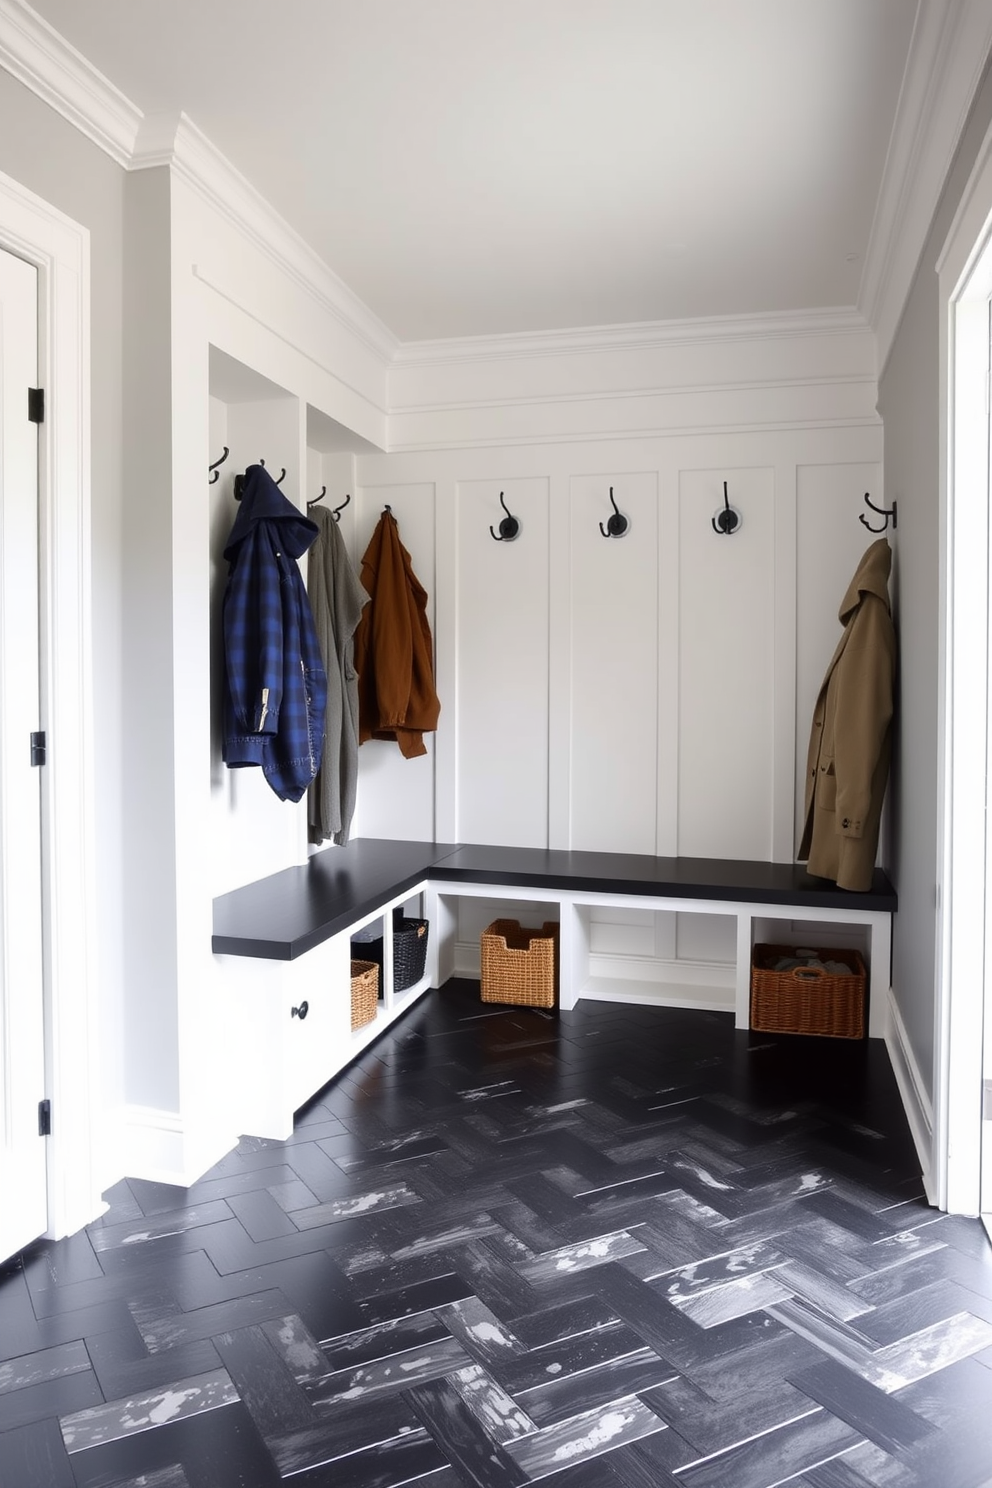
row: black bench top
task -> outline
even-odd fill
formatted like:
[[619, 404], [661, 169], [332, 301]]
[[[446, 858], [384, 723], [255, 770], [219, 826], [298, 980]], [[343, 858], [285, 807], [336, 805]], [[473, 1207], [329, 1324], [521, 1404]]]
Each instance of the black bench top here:
[[876, 868], [871, 890], [859, 894], [842, 890], [829, 880], [811, 877], [800, 864], [693, 858], [655, 858], [647, 855], [411, 842], [366, 838], [315, 853], [305, 865], [289, 868], [214, 899], [213, 952], [281, 960], [294, 959], [424, 881], [523, 887], [550, 891], [578, 891], [794, 906], [800, 918], [803, 907], [895, 912], [898, 896], [884, 871]]

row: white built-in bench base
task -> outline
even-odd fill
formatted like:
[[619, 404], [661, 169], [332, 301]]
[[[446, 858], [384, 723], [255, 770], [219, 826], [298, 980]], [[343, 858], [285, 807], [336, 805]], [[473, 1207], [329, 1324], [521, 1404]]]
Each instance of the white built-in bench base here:
[[[213, 946], [219, 976], [238, 1001], [244, 1073], [244, 1129], [258, 1136], [284, 1138], [292, 1129], [293, 1113], [423, 994], [457, 974], [478, 974], [477, 947], [458, 943], [459, 908], [465, 899], [492, 900], [495, 919], [507, 902], [534, 909], [530, 923], [560, 920], [560, 1007], [569, 1010], [582, 998], [733, 1012], [736, 1027], [748, 1028], [751, 949], [757, 943], [857, 945], [869, 965], [869, 1035], [885, 1036], [890, 977], [891, 917], [896, 908], [896, 893], [880, 869], [868, 894], [850, 894], [809, 876], [798, 865], [390, 841], [365, 839], [316, 854], [303, 866], [286, 870], [215, 899]], [[385, 935], [382, 997], [375, 1021], [353, 1032], [350, 1026], [351, 935], [419, 895], [430, 926], [427, 966], [421, 982], [401, 993], [393, 990], [391, 936]], [[736, 954], [732, 963], [611, 955], [593, 946], [596, 917], [612, 910], [729, 917], [736, 927]]]

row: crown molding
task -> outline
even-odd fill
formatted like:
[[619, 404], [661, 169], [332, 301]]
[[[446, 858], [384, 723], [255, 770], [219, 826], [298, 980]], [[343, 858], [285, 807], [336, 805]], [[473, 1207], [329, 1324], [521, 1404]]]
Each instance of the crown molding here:
[[184, 114], [147, 116], [23, 0], [0, 0], [0, 65], [128, 171], [166, 165], [222, 213], [380, 359], [390, 362], [398, 342], [393, 334], [252, 185]]
[[0, 0], [0, 65], [121, 165], [128, 165], [143, 115], [139, 109], [23, 0]]
[[407, 342], [398, 345], [392, 363], [398, 369], [458, 363], [638, 350], [731, 341], [776, 339], [789, 337], [870, 333], [872, 328], [860, 311], [853, 307], [792, 312], [643, 322], [547, 331]]
[[275, 209], [249, 181], [184, 113], [168, 115], [145, 116], [128, 166], [132, 171], [166, 165], [234, 225], [290, 277], [314, 297], [328, 313], [385, 363], [391, 362], [399, 343], [391, 331]]
[[602, 444], [624, 441], [656, 441], [682, 438], [799, 432], [803, 434], [825, 430], [880, 429], [882, 420], [877, 414], [862, 416], [843, 416], [835, 418], [730, 422], [687, 423], [660, 428], [656, 425], [640, 428], [512, 435], [486, 435], [461, 439], [389, 440], [388, 454], [420, 454], [425, 452], [509, 448], [571, 446], [585, 443]]
[[538, 407], [600, 403], [609, 404], [638, 400], [667, 398], [781, 391], [802, 388], [847, 388], [857, 384], [874, 390], [876, 383], [874, 373], [853, 372], [849, 374], [790, 377], [758, 377], [746, 380], [699, 382], [695, 383], [679, 382], [677, 386], [653, 386], [614, 388], [603, 390], [531, 392], [521, 396], [494, 396], [471, 399], [417, 403], [390, 403], [388, 414], [398, 416], [416, 416]]
[[992, 46], [992, 9], [987, 0], [919, 0], [912, 38], [876, 208], [858, 305], [877, 333], [879, 373], [885, 366], [944, 184]]

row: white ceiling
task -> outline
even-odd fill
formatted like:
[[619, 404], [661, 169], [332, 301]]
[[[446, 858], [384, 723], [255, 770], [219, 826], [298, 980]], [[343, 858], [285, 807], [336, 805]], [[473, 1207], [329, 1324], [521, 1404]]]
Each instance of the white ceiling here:
[[33, 0], [34, 8], [146, 114], [183, 110], [402, 341], [856, 305], [918, 0], [279, 0]]

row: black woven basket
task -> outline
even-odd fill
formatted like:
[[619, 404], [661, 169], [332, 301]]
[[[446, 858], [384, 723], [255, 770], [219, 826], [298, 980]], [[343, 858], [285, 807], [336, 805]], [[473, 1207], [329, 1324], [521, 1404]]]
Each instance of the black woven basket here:
[[[393, 989], [398, 992], [405, 990], [419, 982], [425, 973], [429, 929], [428, 920], [404, 916], [400, 906], [393, 911], [392, 931], [393, 935]], [[358, 955], [363, 959], [377, 964], [382, 970], [383, 964], [383, 937], [379, 935], [366, 939], [362, 932], [351, 940]]]

